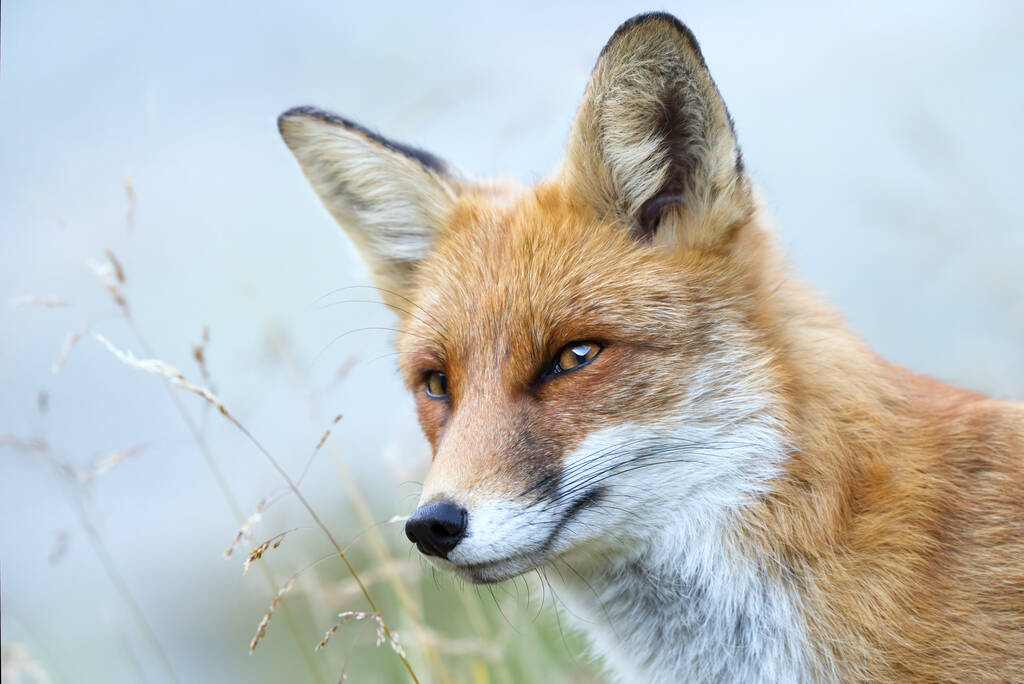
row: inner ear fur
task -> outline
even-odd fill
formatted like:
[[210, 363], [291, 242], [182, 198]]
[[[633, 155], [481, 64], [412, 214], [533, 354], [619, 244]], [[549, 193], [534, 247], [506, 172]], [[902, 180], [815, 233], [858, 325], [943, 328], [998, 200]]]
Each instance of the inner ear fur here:
[[691, 31], [671, 14], [653, 13], [634, 17], [618, 28], [600, 54], [574, 122], [562, 175], [571, 193], [602, 215], [614, 217], [641, 240], [662, 244], [712, 246], [722, 241], [734, 227], [748, 220], [754, 206], [731, 119]]
[[296, 107], [285, 112], [277, 119], [280, 133], [325, 206], [350, 237], [368, 266], [375, 284], [384, 291], [401, 295], [408, 287], [412, 271], [432, 248], [454, 205], [462, 186], [448, 165], [436, 156], [413, 147], [390, 140], [338, 115], [311, 107]]

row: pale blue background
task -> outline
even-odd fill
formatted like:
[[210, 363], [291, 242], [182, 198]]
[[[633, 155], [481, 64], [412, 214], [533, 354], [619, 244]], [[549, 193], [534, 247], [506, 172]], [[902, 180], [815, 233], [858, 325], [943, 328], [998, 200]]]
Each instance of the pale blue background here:
[[[185, 681], [281, 681], [295, 667], [284, 647], [277, 658], [245, 655], [245, 645], [266, 605], [265, 586], [218, 557], [235, 525], [158, 381], [122, 367], [92, 340], [83, 340], [60, 375], [49, 372], [66, 334], [86, 322], [123, 346], [138, 347], [83, 263], [110, 246], [123, 258], [137, 318], [164, 358], [195, 375], [188, 351], [205, 324], [211, 327], [210, 363], [226, 403], [295, 471], [318, 436], [305, 418], [305, 405], [267, 343], [268, 326], [284, 330], [327, 411], [344, 413], [343, 446], [382, 518], [411, 506], [415, 486], [394, 491], [392, 470], [420, 476], [427, 459], [410, 404], [393, 370], [388, 333], [364, 331], [331, 345], [337, 334], [362, 325], [389, 326], [388, 312], [370, 303], [323, 308], [317, 299], [334, 288], [367, 281], [351, 249], [314, 196], [275, 131], [275, 115], [294, 104], [316, 104], [449, 158], [471, 174], [538, 179], [557, 165], [575, 106], [598, 51], [618, 23], [649, 6], [638, 3], [520, 3], [514, 7], [425, 3], [78, 3], [23, 0], [3, 3], [0, 46], [0, 433], [44, 437], [80, 465], [103, 452], [143, 442], [150, 450], [98, 481], [93, 504], [116, 558]], [[1024, 398], [1024, 204], [1020, 202], [1024, 143], [1024, 6], [1018, 2], [887, 2], [677, 3], [666, 6], [693, 28], [734, 117], [747, 162], [775, 216], [796, 270], [830, 298], [876, 349], [894, 361], [998, 396]], [[3, 449], [0, 453], [0, 569], [4, 640], [25, 643], [59, 681], [158, 681], [161, 675], [92, 555], [57, 478], [30, 459]], [[209, 437], [245, 508], [279, 484], [269, 467], [225, 425], [212, 422]], [[325, 511], [340, 510], [341, 495], [331, 463], [321, 458], [311, 471], [310, 498]], [[13, 308], [12, 297], [57, 294], [72, 304], [63, 309]], [[270, 530], [306, 522], [295, 506], [284, 506], [261, 529]], [[124, 220], [126, 172], [137, 194], [134, 230]], [[61, 530], [70, 534], [67, 556], [55, 566], [46, 561]], [[342, 385], [331, 378], [353, 352], [363, 359]], [[49, 393], [50, 413], [41, 417], [35, 403], [41, 389]]]

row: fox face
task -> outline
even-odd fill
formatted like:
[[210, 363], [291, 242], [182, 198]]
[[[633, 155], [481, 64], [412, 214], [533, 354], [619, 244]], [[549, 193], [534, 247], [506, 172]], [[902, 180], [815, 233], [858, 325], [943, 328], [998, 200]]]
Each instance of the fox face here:
[[759, 328], [757, 298], [766, 275], [749, 265], [766, 248], [761, 233], [748, 225], [757, 208], [743, 166], [730, 119], [690, 30], [668, 15], [645, 15], [621, 26], [601, 53], [574, 124], [563, 166], [551, 179], [529, 188], [469, 181], [434, 156], [380, 137], [341, 117], [307, 107], [283, 113], [279, 129], [318, 194], [360, 249], [386, 302], [400, 314], [399, 363], [434, 454], [418, 508], [406, 525], [409, 538], [436, 563], [475, 582], [497, 582], [558, 559], [586, 562], [622, 552], [640, 552], [666, 531], [666, 519], [693, 522], [687, 534], [700, 535], [764, 488], [783, 460], [785, 415], [775, 394], [783, 379]]
[[[714, 264], [694, 255], [686, 270], [670, 255], [629, 235], [618, 222], [577, 216], [554, 189], [480, 211], [480, 202], [424, 261], [398, 344], [404, 377], [416, 398], [421, 423], [435, 453], [418, 510], [406, 529], [420, 549], [473, 581], [498, 582], [572, 550], [603, 554], [618, 544], [636, 548], [667, 515], [679, 515], [678, 505], [700, 508], [738, 502], [774, 463], [758, 433], [770, 431], [770, 375], [750, 349], [754, 337], [732, 303], [742, 296]], [[667, 473], [685, 473], [663, 486]]]

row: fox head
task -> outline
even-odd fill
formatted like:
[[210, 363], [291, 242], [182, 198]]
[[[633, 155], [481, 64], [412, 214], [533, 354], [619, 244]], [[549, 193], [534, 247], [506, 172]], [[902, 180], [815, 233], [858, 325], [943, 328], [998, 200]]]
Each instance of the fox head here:
[[681, 545], [689, 535], [701, 535], [761, 492], [779, 467], [785, 451], [778, 394], [786, 379], [775, 363], [759, 302], [771, 295], [772, 271], [764, 266], [770, 248], [729, 115], [690, 30], [669, 14], [647, 14], [623, 23], [600, 53], [570, 133], [564, 164], [550, 179], [526, 188], [470, 181], [434, 155], [385, 139], [344, 118], [312, 108], [290, 109], [279, 118], [280, 132], [322, 201], [358, 247], [384, 300], [401, 316], [397, 344], [402, 372], [434, 454], [421, 499], [405, 530], [412, 541], [438, 564], [475, 582], [497, 582], [561, 558], [584, 562], [647, 552], [659, 544]]

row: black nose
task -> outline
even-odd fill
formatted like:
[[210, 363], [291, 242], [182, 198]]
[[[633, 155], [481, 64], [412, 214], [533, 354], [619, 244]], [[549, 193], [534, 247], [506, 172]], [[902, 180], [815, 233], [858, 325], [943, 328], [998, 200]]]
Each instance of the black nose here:
[[414, 542], [422, 553], [443, 558], [464, 538], [467, 526], [467, 510], [449, 503], [442, 502], [420, 507], [415, 510], [406, 523], [405, 529], [407, 537]]

